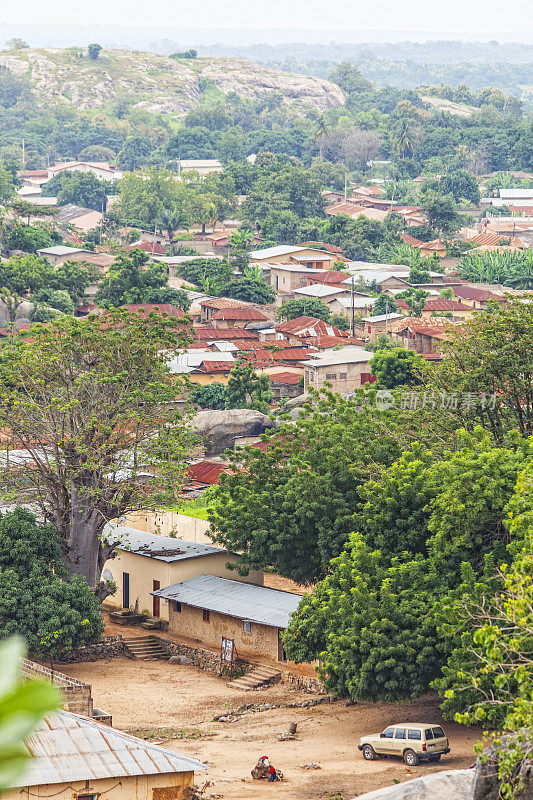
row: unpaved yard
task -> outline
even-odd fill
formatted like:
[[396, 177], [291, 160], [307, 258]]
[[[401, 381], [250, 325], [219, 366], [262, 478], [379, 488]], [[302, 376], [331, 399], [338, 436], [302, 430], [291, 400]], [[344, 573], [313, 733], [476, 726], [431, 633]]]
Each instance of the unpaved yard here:
[[[430, 695], [409, 704], [361, 703], [349, 707], [343, 700], [310, 708], [281, 708], [245, 715], [233, 723], [212, 722], [212, 717], [248, 703], [286, 703], [311, 699], [315, 696], [277, 686], [261, 691], [243, 692], [228, 687], [225, 682], [194, 667], [179, 666], [157, 661], [134, 661], [124, 658], [63, 666], [63, 672], [92, 685], [95, 705], [112, 713], [115, 727], [137, 733], [142, 731], [167, 747], [195, 757], [209, 765], [209, 771], [197, 773], [197, 783], [214, 782], [205, 792], [222, 796], [226, 800], [254, 800], [265, 796], [285, 800], [319, 800], [340, 793], [346, 800], [366, 791], [432, 771], [469, 766], [473, 763], [472, 748], [480, 732], [444, 722], [453, 751], [438, 765], [415, 767], [411, 772], [401, 761], [387, 760], [365, 762], [357, 749], [358, 738], [363, 734], [382, 730], [387, 724], [404, 721], [442, 722], [437, 696]], [[251, 780], [250, 771], [260, 755], [268, 755], [288, 779], [282, 784]], [[279, 742], [276, 735], [288, 731], [290, 722], [297, 722], [300, 740]], [[183, 738], [166, 740], [159, 729], [182, 733]], [[303, 770], [301, 764], [319, 763], [321, 770]]]

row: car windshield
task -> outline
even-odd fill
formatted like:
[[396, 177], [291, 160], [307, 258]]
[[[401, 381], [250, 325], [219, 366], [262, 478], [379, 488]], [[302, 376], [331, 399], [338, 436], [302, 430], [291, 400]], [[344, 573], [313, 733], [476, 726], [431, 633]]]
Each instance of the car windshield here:
[[440, 726], [437, 726], [432, 729], [433, 734], [434, 738], [441, 738], [445, 737], [445, 734], [443, 730]]
[[393, 738], [394, 732], [394, 728], [389, 728], [387, 729], [380, 735], [384, 738]]

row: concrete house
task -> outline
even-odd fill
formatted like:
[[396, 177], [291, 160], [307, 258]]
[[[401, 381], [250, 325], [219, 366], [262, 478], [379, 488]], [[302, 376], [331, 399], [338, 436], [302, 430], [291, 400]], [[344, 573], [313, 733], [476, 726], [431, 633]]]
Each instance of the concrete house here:
[[72, 259], [80, 260], [88, 255], [92, 255], [91, 251], [79, 248], [62, 245], [57, 245], [37, 250], [37, 255], [45, 258], [52, 265], [61, 264]]
[[31, 756], [24, 773], [4, 797], [8, 800], [20, 800], [24, 798], [56, 798], [60, 800], [97, 800], [101, 797], [111, 800], [182, 800], [188, 796], [188, 788], [194, 786], [194, 771], [206, 769], [205, 765], [197, 760], [149, 743], [96, 721], [61, 709], [46, 716], [24, 745]]
[[265, 264], [278, 263], [291, 264], [294, 266], [300, 266], [309, 269], [331, 269], [334, 263], [339, 260], [338, 255], [327, 251], [312, 247], [302, 246], [280, 245], [253, 251], [250, 254], [252, 264]]
[[355, 320], [355, 332], [370, 340], [376, 339], [380, 333], [389, 333], [391, 329], [391, 324], [396, 321], [402, 318], [402, 314], [393, 313], [379, 315], [366, 317]]
[[375, 380], [371, 374], [369, 363], [374, 354], [356, 346], [347, 346], [338, 351], [330, 350], [315, 354], [312, 358], [304, 362], [304, 391], [311, 387], [319, 391], [327, 381], [332, 384], [332, 390], [344, 395], [348, 394], [368, 382]]
[[223, 637], [233, 639], [239, 656], [265, 658], [274, 661], [284, 661], [285, 657], [280, 634], [287, 628], [292, 614], [296, 611], [301, 600], [301, 595], [272, 589], [252, 584], [209, 575], [198, 576], [154, 592], [156, 596], [169, 602], [169, 632], [181, 637], [194, 640], [212, 648], [220, 648]]
[[48, 168], [48, 180], [63, 172], [72, 172], [91, 173], [100, 179], [112, 182], [116, 182], [122, 178], [122, 172], [112, 165], [107, 162], [100, 162], [70, 161], [58, 163], [53, 166]]
[[[103, 580], [115, 581], [117, 592], [107, 600], [108, 604], [120, 608], [138, 607], [139, 611], [148, 610], [152, 616], [168, 619], [168, 606], [161, 607], [159, 597], [151, 594], [161, 588], [203, 574], [225, 577], [231, 576], [235, 581], [241, 580], [237, 573], [228, 570], [226, 564], [239, 562], [238, 556], [218, 547], [150, 533], [120, 525], [109, 525], [105, 530], [105, 535], [112, 541], [119, 541], [116, 558], [109, 559], [104, 566]], [[252, 571], [245, 579], [250, 583], [263, 585], [263, 571]]]

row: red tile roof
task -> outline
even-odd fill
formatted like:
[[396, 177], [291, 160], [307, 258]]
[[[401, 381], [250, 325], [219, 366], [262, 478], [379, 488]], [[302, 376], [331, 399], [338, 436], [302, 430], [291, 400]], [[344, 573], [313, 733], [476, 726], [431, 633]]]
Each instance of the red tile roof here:
[[345, 280], [349, 277], [348, 273], [335, 270], [324, 270], [322, 274], [317, 274], [307, 277], [308, 285], [317, 284], [332, 285], [330, 284], [341, 286], [343, 280]]
[[242, 340], [244, 339], [259, 340], [257, 332], [241, 328], [233, 329], [218, 329], [208, 325], [203, 326], [193, 326], [193, 335], [196, 340], [201, 341], [235, 340], [236, 339]]
[[160, 255], [166, 255], [166, 247], [157, 242], [143, 241], [139, 242], [139, 243], [126, 246], [125, 250], [126, 249], [129, 251], [136, 249], [140, 249], [149, 254]]
[[444, 243], [437, 239], [427, 242], [422, 242], [418, 249], [423, 250], [434, 252], [446, 252], [446, 247]]
[[227, 465], [215, 462], [211, 462], [206, 460], [188, 466], [185, 471], [189, 479], [210, 485], [219, 484], [221, 475], [233, 473], [233, 469]]
[[214, 320], [226, 320], [230, 321], [237, 320], [262, 321], [267, 321], [268, 317], [263, 314], [253, 307], [245, 308], [237, 307], [239, 308], [224, 308], [217, 311], [210, 317]]
[[306, 316], [301, 316], [276, 326], [276, 331], [299, 337], [318, 336], [335, 336], [339, 338], [349, 338], [349, 334], [345, 331], [340, 330], [335, 326], [318, 319]]
[[320, 348], [326, 348], [350, 345], [358, 345], [362, 346], [366, 343], [364, 341], [352, 338], [343, 338], [335, 336], [323, 335], [317, 335], [319, 336], [302, 337], [298, 337], [304, 344]]
[[229, 361], [225, 362], [221, 361], [211, 361], [205, 360], [201, 362], [198, 368], [201, 371], [208, 374], [217, 373], [229, 373], [235, 365], [236, 361]]
[[233, 308], [246, 308], [255, 307], [250, 303], [230, 298], [221, 297], [219, 298], [208, 298], [201, 300], [199, 304], [208, 308], [216, 309]]
[[298, 245], [300, 247], [305, 247], [307, 248], [324, 250], [330, 253], [334, 254], [343, 255], [342, 249], [336, 246], [326, 243], [318, 241], [306, 241], [308, 242], [303, 242]]
[[272, 383], [279, 383], [289, 385], [296, 385], [301, 381], [302, 376], [294, 373], [286, 372], [282, 372], [277, 374], [273, 374], [269, 376]]
[[[437, 311], [444, 312], [459, 311], [470, 312], [473, 310], [468, 306], [455, 300], [439, 299], [435, 299], [427, 298], [424, 308], [425, 311]], [[409, 307], [404, 299], [397, 299], [397, 306], [403, 310], [407, 310]]]
[[458, 297], [475, 301], [484, 302], [491, 300], [505, 302], [506, 298], [504, 296], [496, 294], [488, 290], [475, 287], [466, 286], [454, 286], [453, 289], [454, 295]]
[[172, 317], [182, 317], [186, 316], [187, 312], [180, 308], [169, 304], [133, 304], [124, 306], [123, 307], [131, 313], [139, 314], [142, 317], [146, 318], [153, 311], [160, 314], [166, 314]]
[[400, 237], [405, 243], [414, 247], [420, 247], [423, 243], [422, 241], [414, 237], [413, 237], [406, 233], [400, 233]]

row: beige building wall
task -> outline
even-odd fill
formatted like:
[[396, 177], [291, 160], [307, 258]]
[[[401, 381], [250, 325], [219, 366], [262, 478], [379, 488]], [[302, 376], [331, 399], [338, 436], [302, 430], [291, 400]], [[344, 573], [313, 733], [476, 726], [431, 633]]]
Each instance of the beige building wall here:
[[222, 637], [234, 639], [238, 655], [279, 661], [278, 640], [278, 628], [251, 622], [251, 633], [244, 632], [242, 620], [213, 611], [209, 612], [208, 621], [204, 620], [203, 609], [181, 604], [181, 612], [176, 611], [176, 604], [171, 600], [169, 631], [175, 635], [194, 639], [198, 644], [220, 649]]
[[332, 384], [332, 391], [342, 394], [347, 394], [364, 385], [363, 376], [369, 376], [371, 372], [369, 362], [364, 362], [360, 363], [336, 364], [328, 366], [305, 367], [304, 378], [304, 390], [307, 390], [309, 386], [318, 390], [324, 387], [326, 381]]
[[76, 800], [78, 795], [101, 794], [110, 800], [183, 800], [188, 787], [193, 786], [194, 780], [194, 772], [188, 772], [134, 777], [124, 776], [86, 781], [77, 781], [66, 784], [45, 784], [23, 788], [16, 788], [3, 795], [3, 800], [34, 800], [39, 797], [43, 799], [54, 797], [54, 800]]
[[[203, 574], [226, 578], [232, 580], [241, 580], [263, 586], [263, 571], [250, 571], [248, 576], [242, 577], [235, 571], [227, 570], [226, 563], [238, 563], [238, 556], [227, 553], [202, 556], [169, 563], [161, 560], [138, 554], [119, 550], [116, 558], [107, 561], [103, 569], [109, 569], [117, 586], [117, 592], [107, 599], [107, 603], [118, 608], [123, 608], [123, 573], [129, 574], [129, 607], [133, 608], [137, 603], [139, 612], [145, 611], [151, 614], [154, 612], [154, 599], [151, 594], [154, 589], [154, 581], [159, 581], [159, 588], [163, 588]], [[161, 600], [159, 616], [163, 619], [168, 619], [168, 604]], [[180, 540], [176, 539], [176, 546], [179, 547]]]
[[165, 536], [175, 533], [180, 539], [193, 542], [212, 545], [212, 540], [206, 535], [211, 525], [208, 521], [200, 519], [168, 510], [157, 511], [146, 510], [127, 513], [120, 519], [125, 526], [132, 527], [138, 530]]

